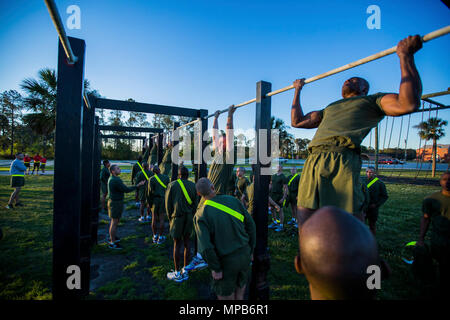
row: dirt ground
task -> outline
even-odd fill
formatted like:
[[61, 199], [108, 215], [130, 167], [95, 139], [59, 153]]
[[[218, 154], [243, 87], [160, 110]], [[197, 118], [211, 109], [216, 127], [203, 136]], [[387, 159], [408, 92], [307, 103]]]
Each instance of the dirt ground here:
[[[122, 251], [109, 249], [106, 241], [109, 231], [109, 217], [105, 213], [100, 213], [98, 235], [98, 245], [93, 248], [91, 255], [91, 280], [90, 284], [91, 298], [96, 299], [171, 299], [167, 295], [166, 285], [182, 285], [165, 279], [165, 271], [173, 268], [172, 255], [173, 243], [168, 234], [168, 221], [165, 226], [166, 243], [159, 245], [152, 243], [152, 237], [151, 222], [143, 223], [138, 221], [139, 214], [138, 209], [125, 210], [118, 228], [118, 236], [121, 240]], [[214, 293], [211, 292], [209, 282], [203, 281], [190, 275], [190, 279], [182, 283], [191, 282], [189, 286], [195, 286], [197, 293], [197, 299], [206, 300], [215, 299]], [[157, 266], [162, 269], [157, 279], [155, 279], [154, 273], [148, 271]], [[148, 256], [157, 257], [159, 262], [154, 262]], [[160, 263], [164, 264], [164, 268], [161, 268]], [[129, 208], [134, 203], [128, 203]], [[204, 270], [193, 272], [207, 272]]]

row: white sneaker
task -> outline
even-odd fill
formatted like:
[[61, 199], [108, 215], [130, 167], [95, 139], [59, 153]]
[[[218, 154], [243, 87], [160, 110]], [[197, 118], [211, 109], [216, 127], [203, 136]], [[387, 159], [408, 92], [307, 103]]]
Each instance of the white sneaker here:
[[146, 221], [145, 217], [142, 217], [142, 216], [137, 220], [140, 222], [146, 222]]
[[173, 271], [167, 273], [167, 279], [170, 280], [174, 281], [178, 283], [182, 282], [188, 279], [188, 274], [185, 272], [181, 273], [180, 271], [175, 271], [171, 270]]

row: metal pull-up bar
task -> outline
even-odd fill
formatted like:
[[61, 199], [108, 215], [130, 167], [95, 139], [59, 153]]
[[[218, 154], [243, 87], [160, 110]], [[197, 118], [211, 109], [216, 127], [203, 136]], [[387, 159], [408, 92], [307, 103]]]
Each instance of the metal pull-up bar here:
[[[305, 84], [313, 82], [330, 76], [350, 69], [363, 64], [376, 60], [394, 53], [396, 52], [397, 46], [385, 50], [356, 61], [347, 64], [316, 76], [309, 78], [305, 80]], [[447, 34], [450, 33], [450, 26], [446, 26], [446, 27], [436, 30], [423, 36], [422, 39], [423, 42], [427, 42]], [[290, 90], [295, 86], [291, 85], [268, 93], [264, 97], [269, 97]], [[235, 105], [236, 109], [255, 102], [257, 102], [255, 98]], [[227, 112], [229, 108], [222, 110], [221, 109], [220, 114]], [[213, 113], [205, 118], [209, 118], [215, 115]]]
[[44, 0], [49, 12], [51, 18], [54, 24], [63, 47], [65, 52], [68, 59], [68, 64], [73, 64], [77, 61], [77, 57], [74, 54], [71, 47], [62, 22], [57, 8], [55, 2], [52, 0]]

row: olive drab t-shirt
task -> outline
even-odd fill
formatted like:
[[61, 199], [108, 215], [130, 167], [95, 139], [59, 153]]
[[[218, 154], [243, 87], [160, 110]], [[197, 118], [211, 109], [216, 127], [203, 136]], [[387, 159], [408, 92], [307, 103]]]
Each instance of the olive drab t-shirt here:
[[175, 217], [185, 216], [190, 214], [194, 215], [198, 205], [199, 199], [198, 195], [197, 195], [195, 183], [191, 181], [181, 179], [182, 182], [191, 201], [190, 205], [183, 191], [181, 186], [177, 180], [171, 182], [168, 186], [167, 190], [165, 194], [165, 203], [169, 220], [171, 220]]
[[300, 174], [298, 173], [297, 173], [293, 175], [292, 174], [287, 177], [287, 181], [289, 193], [294, 196], [296, 197], [297, 196], [300, 178]]
[[386, 93], [377, 93], [372, 95], [352, 97], [334, 102], [321, 111], [322, 120], [312, 140], [308, 145], [308, 149], [319, 146], [328, 147], [345, 147], [351, 149], [359, 149], [362, 141], [370, 131], [374, 127], [384, 118], [385, 114], [381, 107], [381, 99]]
[[100, 178], [102, 184], [103, 182], [106, 186], [108, 184], [108, 180], [110, 176], [110, 172], [108, 168], [104, 166], [103, 167], [100, 173]]
[[247, 210], [251, 216], [253, 213], [254, 193], [254, 184], [253, 182], [246, 188], [246, 192], [248, 199], [248, 208]]
[[424, 199], [422, 205], [422, 212], [427, 214], [430, 216], [432, 225], [431, 243], [434, 244], [447, 246], [450, 245], [450, 197], [442, 194], [442, 192], [437, 192], [429, 196]]
[[167, 148], [162, 159], [161, 166], [161, 173], [169, 176], [171, 172], [172, 164], [172, 156], [171, 158], [172, 152], [172, 147], [167, 147]]
[[207, 178], [213, 183], [215, 190], [217, 194], [227, 194], [230, 189], [230, 184], [234, 171], [234, 166], [236, 162], [237, 156], [237, 148], [235, 148], [234, 153], [234, 161], [231, 161], [231, 159], [226, 159], [226, 153], [222, 153], [216, 152], [212, 162], [209, 169]]
[[[166, 175], [162, 174], [158, 174], [158, 175], [155, 174], [149, 179], [147, 191], [147, 196], [148, 198], [153, 200], [156, 198], [164, 199], [166, 190], [170, 182], [170, 178]], [[156, 178], [156, 175], [166, 187], [166, 188], [163, 187]]]
[[286, 177], [283, 173], [279, 174], [275, 174], [271, 176], [272, 185], [270, 194], [283, 194], [284, 191], [283, 186], [283, 185], [288, 184], [288, 181]]
[[201, 205], [194, 216], [194, 224], [198, 242], [198, 250], [205, 259], [212, 270], [216, 271], [221, 270], [220, 262], [220, 258], [248, 245], [253, 253], [256, 243], [256, 229], [255, 224], [252, 218], [239, 200], [234, 197], [227, 195], [218, 195], [210, 200], [227, 207], [243, 215], [243, 221], [242, 221], [228, 213], [208, 205]]
[[127, 187], [119, 177], [111, 175], [108, 181], [108, 199], [115, 201], [122, 200], [124, 199], [124, 193], [133, 192], [136, 188], [135, 186]]
[[240, 198], [246, 193], [246, 189], [250, 184], [249, 180], [244, 176], [245, 177], [241, 177], [237, 178], [236, 183], [236, 195]]

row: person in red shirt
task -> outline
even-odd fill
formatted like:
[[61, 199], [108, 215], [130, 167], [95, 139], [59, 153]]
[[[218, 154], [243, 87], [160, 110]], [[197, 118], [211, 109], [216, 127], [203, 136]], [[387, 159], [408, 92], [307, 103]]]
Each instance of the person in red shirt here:
[[31, 157], [30, 158], [28, 154], [25, 154], [24, 159], [24, 165], [26, 166], [27, 170], [26, 169], [25, 174], [29, 174], [30, 169]]
[[43, 155], [40, 160], [40, 167], [43, 174], [45, 173], [45, 168], [47, 159], [46, 159], [44, 155]]
[[36, 174], [38, 174], [40, 165], [41, 156], [40, 156], [38, 152], [33, 158], [34, 162], [32, 174], [33, 175], [36, 168]]

